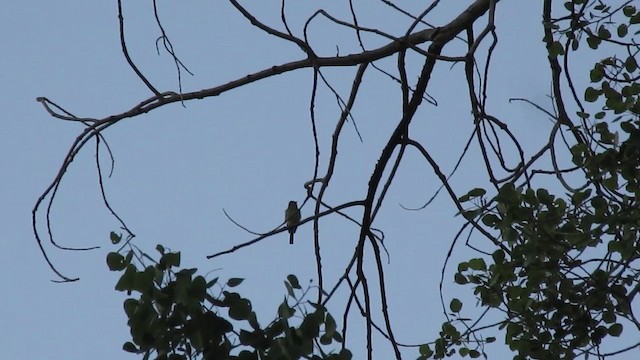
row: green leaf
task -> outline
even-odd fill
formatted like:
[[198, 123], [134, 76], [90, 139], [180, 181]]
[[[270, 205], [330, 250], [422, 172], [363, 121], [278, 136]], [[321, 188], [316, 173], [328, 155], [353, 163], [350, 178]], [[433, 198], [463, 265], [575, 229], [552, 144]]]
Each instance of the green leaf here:
[[337, 342], [342, 343], [344, 342], [344, 340], [341, 334], [341, 333], [336, 331], [334, 334], [333, 339], [333, 340]]
[[591, 200], [591, 206], [599, 212], [603, 212], [606, 211], [607, 207], [607, 201], [602, 196], [598, 195], [599, 196], [594, 196]]
[[463, 285], [468, 283], [469, 282], [465, 276], [460, 273], [456, 273], [454, 276], [454, 281], [458, 284]]
[[604, 311], [602, 314], [602, 320], [606, 323], [611, 324], [615, 322], [617, 318], [617, 317], [614, 311]]
[[137, 270], [135, 266], [130, 263], [126, 268], [125, 273], [121, 276], [116, 285], [115, 289], [119, 291], [132, 291], [134, 288], [135, 281], [137, 273]]
[[123, 345], [123, 350], [127, 352], [134, 353], [138, 353], [139, 350], [138, 349], [133, 343], [129, 342], [125, 342]]
[[602, 182], [605, 187], [610, 190], [613, 191], [617, 190], [618, 188], [617, 176], [612, 176], [603, 180]]
[[636, 9], [635, 7], [631, 5], [628, 5], [623, 7], [623, 12], [625, 16], [630, 17], [634, 15], [636, 11]]
[[590, 189], [586, 189], [583, 191], [576, 192], [572, 194], [572, 204], [575, 206], [581, 205], [590, 195], [592, 190]]
[[626, 24], [620, 24], [617, 29], [617, 35], [621, 38], [627, 35], [628, 31], [628, 28]]
[[216, 284], [219, 278], [217, 277], [212, 280], [208, 282], [206, 287], [209, 288], [210, 288]]
[[144, 270], [137, 273], [134, 280], [134, 287], [133, 289], [138, 291], [142, 293], [148, 292], [153, 285], [156, 273], [156, 268], [153, 266], [147, 266]]
[[601, 26], [598, 31], [598, 36], [603, 39], [607, 39], [611, 38], [611, 33], [603, 26]]
[[285, 300], [284, 302], [283, 302], [279, 305], [278, 310], [278, 316], [284, 319], [288, 319], [294, 315], [295, 311], [293, 308], [289, 307]]
[[466, 210], [462, 212], [463, 217], [467, 220], [472, 220], [479, 214], [480, 210]]
[[608, 332], [609, 335], [616, 337], [620, 336], [623, 330], [623, 325], [618, 323], [615, 323], [609, 327], [607, 332]]
[[600, 94], [600, 92], [592, 87], [587, 87], [585, 91], [584, 99], [588, 102], [595, 102], [598, 98]]
[[482, 219], [483, 224], [484, 224], [488, 226], [495, 226], [500, 220], [500, 219], [497, 215], [493, 214], [487, 214], [483, 216]]
[[475, 188], [471, 190], [466, 194], [458, 198], [459, 202], [465, 202], [469, 200], [486, 194], [486, 190], [485, 190], [481, 188]]
[[495, 264], [500, 264], [504, 262], [505, 256], [505, 252], [501, 249], [497, 249], [492, 255], [493, 260]]
[[482, 196], [486, 194], [486, 190], [482, 188], [475, 188], [471, 190], [470, 190], [468, 194], [470, 196], [473, 198], [473, 197], [477, 197]]
[[553, 196], [549, 194], [548, 190], [541, 188], [543, 189], [539, 189], [536, 191], [536, 195], [542, 204], [549, 206], [553, 203], [554, 198]]
[[[257, 360], [259, 359], [257, 353], [254, 351], [243, 350], [238, 354], [237, 358], [233, 357], [234, 359], [239, 360]], [[187, 358], [182, 355], [181, 354], [182, 358], [179, 360], [186, 360]], [[170, 360], [175, 360], [173, 359], [167, 359]]]
[[178, 267], [180, 266], [181, 258], [180, 252], [176, 252], [178, 253], [166, 253], [161, 256], [159, 263], [159, 268], [162, 270], [170, 269], [172, 267]]
[[633, 73], [634, 72], [638, 69], [638, 65], [636, 60], [634, 56], [630, 56], [626, 59], [625, 64], [625, 68], [629, 73]]
[[511, 243], [515, 242], [518, 238], [518, 234], [519, 235], [517, 231], [511, 227], [507, 227], [507, 228], [502, 230], [501, 233], [503, 240], [508, 242]]
[[433, 354], [433, 351], [428, 344], [422, 344], [421, 346], [420, 344], [419, 351], [421, 355], [423, 355], [428, 358], [429, 356], [430, 358]]
[[297, 289], [301, 289], [301, 287], [298, 280], [296, 276], [292, 274], [291, 274], [287, 276], [287, 279], [289, 283], [290, 283], [292, 288]]
[[352, 358], [352, 353], [347, 349], [341, 349], [339, 353], [339, 359], [337, 360], [351, 360]]
[[224, 302], [228, 305], [229, 309], [228, 311], [231, 318], [237, 320], [243, 320], [248, 319], [251, 313], [252, 308], [251, 304], [248, 299], [241, 298], [238, 294], [225, 292]]
[[244, 280], [244, 278], [230, 278], [227, 282], [227, 286], [231, 287], [235, 287], [241, 284]]
[[124, 301], [123, 306], [126, 315], [130, 318], [134, 315], [139, 307], [139, 303], [136, 299], [129, 298]]
[[107, 256], [107, 264], [108, 266], [111, 271], [120, 271], [124, 269], [128, 264], [129, 263], [125, 262], [125, 257], [118, 253], [114, 252], [110, 252]]
[[565, 54], [564, 49], [562, 45], [559, 41], [554, 41], [549, 47], [548, 51], [549, 55], [549, 57], [554, 58], [560, 55], [564, 55]]
[[284, 284], [288, 295], [291, 297], [295, 298], [294, 290], [293, 289], [291, 285], [288, 281], [285, 281]]
[[599, 46], [601, 42], [602, 41], [598, 38], [593, 36], [588, 36], [587, 39], [587, 43], [591, 49], [597, 49]]
[[460, 338], [460, 334], [459, 332], [454, 325], [449, 322], [444, 322], [442, 326], [442, 332], [447, 336], [451, 337], [452, 341], [456, 342]]
[[112, 243], [113, 244], [117, 244], [121, 241], [122, 237], [123, 236], [115, 233], [116, 232], [112, 232], [114, 231], [110, 232], [110, 239]]
[[311, 313], [305, 317], [301, 325], [300, 324], [300, 329], [302, 334], [305, 339], [313, 339], [318, 337], [319, 333], [320, 325], [322, 321], [321, 316], [316, 315], [319, 313]]
[[602, 90], [607, 100], [618, 102], [622, 101], [622, 95], [607, 82], [603, 82], [603, 85]]
[[251, 332], [241, 329], [239, 336], [239, 340], [242, 345], [254, 347], [255, 348], [260, 346], [260, 343], [264, 341], [264, 333], [261, 331], [255, 331]]
[[207, 286], [206, 280], [201, 276], [196, 276], [193, 280], [189, 288], [189, 295], [199, 302], [202, 302], [205, 298]]
[[330, 345], [332, 341], [332, 339], [331, 337], [326, 335], [327, 334], [322, 334], [324, 335], [321, 335], [319, 340], [320, 344], [325, 345]]
[[520, 203], [520, 195], [521, 197], [520, 191], [516, 189], [513, 183], [507, 183], [500, 188], [498, 194], [495, 199], [497, 201], [506, 205], [516, 205]]
[[598, 63], [599, 64], [595, 64], [589, 73], [589, 77], [593, 83], [600, 82], [604, 76], [604, 67], [602, 64]]
[[328, 313], [326, 314], [325, 325], [325, 334], [330, 337], [333, 337], [334, 333], [336, 332], [337, 326], [334, 318]]
[[574, 52], [575, 51], [579, 48], [580, 42], [578, 39], [574, 38], [572, 39], [571, 40], [571, 48]]
[[461, 309], [463, 304], [462, 303], [459, 299], [455, 298], [450, 302], [450, 310], [455, 313], [461, 312], [460, 311]]
[[473, 270], [479, 271], [483, 271], [486, 270], [486, 264], [483, 258], [474, 258], [469, 261], [469, 267]]
[[457, 268], [458, 272], [464, 272], [468, 270], [469, 269], [469, 265], [468, 262], [462, 262], [460, 263], [459, 263]]

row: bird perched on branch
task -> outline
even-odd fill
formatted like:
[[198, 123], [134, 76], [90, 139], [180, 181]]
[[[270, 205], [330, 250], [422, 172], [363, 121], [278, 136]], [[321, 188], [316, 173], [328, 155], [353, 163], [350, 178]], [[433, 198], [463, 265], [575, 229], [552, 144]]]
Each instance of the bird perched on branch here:
[[299, 208], [298, 210], [297, 202], [293, 201], [289, 201], [288, 207], [285, 212], [285, 222], [287, 227], [290, 234], [290, 238], [289, 243], [293, 245], [294, 239], [294, 234], [301, 219], [301, 214]]

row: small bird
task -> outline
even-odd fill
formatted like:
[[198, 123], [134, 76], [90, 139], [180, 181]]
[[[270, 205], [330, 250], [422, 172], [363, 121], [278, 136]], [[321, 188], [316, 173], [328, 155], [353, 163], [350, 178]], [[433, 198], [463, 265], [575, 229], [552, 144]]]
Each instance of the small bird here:
[[292, 245], [294, 241], [294, 234], [301, 219], [301, 214], [296, 201], [289, 201], [288, 207], [285, 212], [285, 222], [287, 227], [290, 234], [290, 239], [289, 241]]

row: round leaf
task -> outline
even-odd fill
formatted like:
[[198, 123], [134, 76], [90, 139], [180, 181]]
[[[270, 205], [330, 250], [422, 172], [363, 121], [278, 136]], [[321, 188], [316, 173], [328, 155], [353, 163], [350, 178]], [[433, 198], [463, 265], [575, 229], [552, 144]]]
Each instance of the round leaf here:
[[460, 311], [462, 307], [462, 303], [459, 299], [455, 298], [451, 301], [450, 306], [450, 308], [452, 312], [456, 313], [460, 312]]

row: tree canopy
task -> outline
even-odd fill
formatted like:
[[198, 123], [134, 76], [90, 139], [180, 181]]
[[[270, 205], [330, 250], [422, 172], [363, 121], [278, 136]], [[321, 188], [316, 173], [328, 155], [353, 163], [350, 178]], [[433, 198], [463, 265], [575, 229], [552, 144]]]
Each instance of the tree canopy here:
[[[400, 3], [383, 0], [369, 3], [345, 2], [342, 11], [317, 8], [304, 19], [290, 19], [293, 3], [272, 3], [280, 12], [280, 23], [261, 20], [262, 14], [234, 0], [228, 2], [256, 30], [295, 47], [300, 56], [196, 91], [182, 87], [182, 76], [190, 73], [163, 26], [160, 3], [152, 2], [159, 35], [157, 43], [174, 62], [178, 76], [177, 90], [164, 90], [138, 65], [128, 45], [124, 7], [117, 1], [122, 56], [151, 95], [129, 109], [100, 118], [79, 117], [47, 97], [37, 99], [51, 116], [83, 125], [55, 177], [33, 208], [33, 230], [44, 257], [61, 281], [74, 281], [49, 260], [43, 241], [55, 242], [49, 221], [43, 226], [37, 219], [42, 210], [48, 215], [58, 189], [78, 153], [94, 150], [101, 195], [120, 227], [109, 238], [118, 248], [107, 256], [108, 269], [122, 273], [115, 290], [128, 293], [124, 306], [132, 339], [123, 346], [126, 351], [157, 359], [326, 359], [375, 358], [380, 338], [397, 358], [486, 357], [491, 347], [502, 341], [517, 359], [606, 358], [637, 351], [640, 343], [630, 339], [638, 338], [640, 323], [634, 314], [640, 289], [640, 182], [640, 71], [638, 67], [640, 10], [633, 1], [619, 2], [599, 0], [541, 1], [538, 14], [540, 42], [528, 45], [540, 49], [548, 71], [538, 75], [550, 86], [545, 103], [515, 94], [508, 101], [531, 107], [548, 127], [534, 148], [528, 142], [532, 135], [514, 128], [515, 117], [494, 112], [493, 77], [508, 78], [507, 71], [527, 72], [520, 63], [494, 65], [494, 54], [501, 45], [501, 18], [510, 15], [500, 10], [513, 0], [469, 0], [464, 7], [437, 0], [408, 10]], [[306, 210], [299, 225], [313, 228], [315, 278], [305, 287], [292, 270], [284, 282], [283, 301], [268, 324], [260, 320], [252, 305], [261, 300], [241, 296], [243, 279], [230, 275], [226, 281], [206, 275], [208, 270], [184, 266], [180, 252], [157, 245], [154, 250], [142, 247], [110, 201], [104, 187], [107, 176], [101, 152], [112, 153], [106, 131], [113, 126], [126, 127], [128, 121], [163, 108], [244, 91], [277, 75], [310, 70], [308, 123], [314, 150], [310, 178], [304, 184]], [[391, 205], [385, 201], [413, 155], [439, 180], [433, 197], [446, 197], [464, 221], [444, 254], [440, 277], [441, 319], [428, 325], [437, 327], [439, 336], [409, 345], [395, 335], [401, 325], [389, 312], [385, 270], [389, 254], [380, 215]], [[364, 121], [356, 115], [360, 100], [371, 107], [362, 93], [373, 88], [367, 77], [371, 73], [382, 75], [399, 100], [394, 119], [379, 119], [385, 140], [370, 164], [366, 186], [337, 203], [329, 186], [344, 180], [339, 172], [347, 129], [363, 139], [359, 129]], [[438, 97], [455, 97], [459, 106], [468, 110], [468, 138], [454, 164], [441, 164], [418, 130], [430, 108], [438, 106]], [[321, 252], [331, 217], [343, 220], [358, 227], [348, 262], [335, 282], [325, 276], [332, 256]], [[228, 249], [213, 249], [209, 259], [232, 256], [242, 259], [242, 251], [287, 230], [284, 221], [268, 233], [249, 232], [253, 238]], [[317, 44], [316, 23], [348, 33], [355, 46], [328, 51], [333, 39]], [[325, 131], [327, 119], [316, 115], [320, 88], [333, 94], [340, 110], [333, 113], [330, 132]], [[432, 86], [434, 76], [457, 68], [463, 94]], [[404, 18], [403, 29], [384, 23], [367, 26], [367, 11], [375, 7], [389, 13], [389, 19]], [[461, 185], [451, 180], [470, 156], [483, 171]], [[351, 69], [350, 89], [342, 93], [327, 73], [336, 68]], [[448, 295], [444, 283], [459, 284], [475, 301]], [[365, 335], [364, 348], [353, 348], [348, 340], [354, 331]], [[589, 69], [574, 71], [574, 65], [585, 59], [595, 59]], [[348, 327], [348, 319], [355, 315], [363, 319], [362, 327]], [[418, 209], [404, 209], [409, 213], [429, 207], [433, 198]], [[340, 292], [347, 293], [345, 302], [334, 301]], [[416, 277], [435, 273], [432, 269]]]

